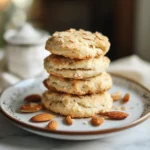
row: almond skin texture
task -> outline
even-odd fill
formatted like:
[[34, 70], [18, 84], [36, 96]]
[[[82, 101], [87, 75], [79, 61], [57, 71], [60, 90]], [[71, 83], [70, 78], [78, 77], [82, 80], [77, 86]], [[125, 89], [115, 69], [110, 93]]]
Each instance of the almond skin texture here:
[[65, 116], [65, 123], [68, 125], [72, 125], [73, 124], [73, 120], [72, 120], [71, 116], [67, 116], [66, 118]]
[[125, 103], [129, 101], [130, 97], [130, 94], [128, 93], [127, 92], [123, 98], [123, 102], [125, 102]]
[[92, 125], [96, 126], [100, 126], [102, 123], [103, 125], [104, 119], [105, 118], [97, 116], [93, 116], [91, 120]]
[[119, 90], [118, 92], [112, 93], [111, 96], [113, 100], [113, 101], [117, 101], [117, 100], [121, 99], [121, 92]]
[[49, 130], [56, 130], [58, 126], [58, 122], [53, 120], [49, 122], [47, 127], [48, 127]]
[[116, 120], [120, 120], [124, 119], [128, 117], [128, 114], [124, 112], [116, 111], [113, 111], [109, 112], [101, 113], [99, 114], [107, 117], [110, 119]]
[[31, 94], [33, 95], [29, 95], [24, 98], [24, 101], [29, 102], [41, 102], [41, 96], [37, 94]]
[[31, 113], [39, 111], [43, 109], [43, 105], [42, 104], [32, 103], [28, 103], [30, 104], [25, 104], [20, 107], [19, 111], [23, 113]]
[[39, 114], [34, 116], [30, 119], [30, 121], [35, 122], [43, 122], [48, 121], [54, 118], [55, 117], [51, 114], [47, 113], [41, 113], [43, 114]]

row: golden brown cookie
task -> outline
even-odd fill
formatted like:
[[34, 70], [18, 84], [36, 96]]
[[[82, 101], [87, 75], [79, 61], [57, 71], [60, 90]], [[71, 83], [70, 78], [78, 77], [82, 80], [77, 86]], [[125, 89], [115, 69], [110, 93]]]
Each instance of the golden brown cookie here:
[[95, 77], [93, 77], [86, 79], [79, 79], [81, 80], [75, 79], [71, 79], [63, 78], [51, 75], [49, 77], [45, 82], [46, 82], [46, 87], [49, 89], [53, 89], [53, 90], [67, 93], [71, 94], [80, 95], [90, 94], [101, 93], [105, 91], [108, 91], [112, 86], [112, 81], [111, 76], [107, 73], [105, 72]]
[[45, 58], [44, 63], [47, 65], [45, 66], [51, 67], [57, 69], [83, 69], [96, 70], [109, 65], [110, 61], [108, 58], [109, 57], [101, 56], [95, 58], [83, 59], [72, 59], [57, 55], [52, 54], [50, 55], [49, 56]]
[[101, 55], [105, 55], [108, 51], [110, 47], [110, 43], [107, 37], [98, 32], [92, 33], [88, 31], [83, 30], [79, 30], [71, 29], [69, 30], [68, 30], [60, 32], [56, 32], [47, 40], [45, 48], [53, 54], [62, 55], [66, 57], [72, 58], [83, 59], [100, 56]]
[[[47, 71], [50, 74], [61, 77], [65, 78], [82, 79], [96, 76], [104, 72], [105, 72], [108, 67], [110, 62], [108, 58], [106, 57], [102, 57], [101, 63], [93, 68], [90, 69], [90, 66], [88, 69], [88, 64], [87, 66], [85, 65], [87, 64], [82, 64], [84, 63], [84, 59], [83, 61], [80, 61], [83, 63], [79, 63], [78, 65], [74, 66], [74, 69], [66, 69], [68, 67], [62, 64], [56, 65], [49, 63], [49, 60], [46, 58], [44, 62], [44, 67]], [[84, 68], [80, 68], [80, 65], [79, 64], [81, 64], [81, 66], [87, 67], [87, 68], [86, 69]], [[57, 69], [59, 68], [63, 68], [64, 69]], [[89, 59], [89, 63], [91, 63], [90, 61]], [[66, 68], [64, 68], [65, 66]]]
[[96, 114], [97, 113], [109, 111], [112, 107], [113, 101], [109, 93], [107, 92], [105, 92], [101, 94], [96, 94], [80, 96], [67, 94], [57, 92], [53, 92], [49, 90], [49, 91], [44, 92], [43, 95], [42, 101], [46, 109], [50, 110], [53, 112], [58, 113], [62, 115], [68, 116], [68, 115], [74, 118], [79, 118], [90, 117]]

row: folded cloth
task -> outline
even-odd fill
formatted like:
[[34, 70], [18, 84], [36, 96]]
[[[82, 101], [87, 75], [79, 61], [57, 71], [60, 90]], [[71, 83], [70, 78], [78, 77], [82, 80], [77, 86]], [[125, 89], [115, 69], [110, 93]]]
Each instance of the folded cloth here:
[[[11, 73], [7, 72], [1, 72], [0, 75], [0, 93], [6, 88], [15, 84], [22, 80], [23, 80], [23, 79]], [[39, 75], [35, 77], [44, 76], [48, 76], [48, 74], [44, 69], [43, 72]]]
[[5, 88], [15, 84], [20, 81], [22, 80], [18, 77], [17, 77], [14, 75], [10, 73], [6, 72], [2, 72], [0, 78], [1, 76], [1, 82], [3, 87]]
[[150, 89], [150, 76], [149, 78], [150, 72], [150, 63], [143, 60], [138, 56], [137, 55], [133, 55], [128, 57], [127, 57], [114, 61], [111, 63], [109, 68], [108, 71], [116, 74], [124, 76], [136, 81], [137, 82], [138, 82], [143, 85], [149, 89]]
[[[113, 73], [127, 77], [138, 82], [143, 85], [149, 89], [150, 89], [150, 81], [149, 77], [150, 73], [150, 63], [143, 60], [138, 56], [137, 55], [133, 55], [128, 57], [127, 57], [116, 60], [111, 63], [109, 68], [108, 71]], [[6, 73], [0, 73], [0, 88], [1, 90], [16, 83], [21, 80], [21, 79], [9, 73], [4, 72]]]

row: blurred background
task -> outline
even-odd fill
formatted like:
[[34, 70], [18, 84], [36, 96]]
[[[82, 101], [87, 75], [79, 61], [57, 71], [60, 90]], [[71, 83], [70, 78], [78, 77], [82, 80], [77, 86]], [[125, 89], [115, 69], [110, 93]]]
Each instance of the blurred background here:
[[71, 28], [75, 28], [77, 29], [82, 28], [86, 30], [95, 31], [101, 32], [109, 37], [111, 44], [111, 49], [108, 55], [112, 60], [133, 54], [134, 53], [138, 54], [144, 59], [150, 61], [150, 0], [54, 0], [0, 0], [0, 46], [2, 49], [5, 45], [3, 38], [3, 33], [9, 28], [18, 27], [26, 21], [31, 22], [35, 26], [43, 29], [51, 33], [57, 30], [65, 30]]
[[[9, 59], [6, 59], [6, 61], [13, 60], [9, 63], [15, 62], [16, 57], [21, 59], [26, 57], [26, 55], [30, 55], [30, 62], [35, 56], [31, 53], [25, 54], [25, 51], [23, 54], [19, 54], [19, 51], [6, 53], [7, 45], [14, 46], [14, 43], [10, 42], [6, 37], [4, 41], [4, 35], [8, 30], [13, 29], [20, 29], [26, 22], [30, 23], [18, 33], [26, 33], [26, 39], [31, 37], [31, 29], [33, 34], [38, 36], [36, 28], [41, 29], [49, 35], [58, 30], [66, 30], [70, 28], [82, 29], [89, 30], [93, 32], [98, 31], [109, 37], [111, 44], [111, 48], [108, 55], [112, 61], [120, 58], [134, 54], [139, 56], [146, 61], [150, 61], [150, 0], [0, 0], [0, 59], [4, 55], [9, 55]], [[29, 41], [29, 44], [20, 42], [14, 42], [19, 45], [19, 48], [26, 49], [30, 46], [30, 50], [36, 47], [36, 49], [38, 44], [34, 40], [32, 44]], [[8, 63], [9, 70], [15, 74], [19, 75], [24, 78], [28, 77], [30, 76], [22, 76], [18, 73], [12, 70]], [[30, 66], [30, 68], [35, 68], [35, 66], [31, 66], [28, 63], [28, 66], [20, 66], [26, 68]], [[28, 26], [32, 24], [34, 27]], [[18, 47], [14, 47], [16, 50]], [[32, 40], [35, 38], [31, 38]]]

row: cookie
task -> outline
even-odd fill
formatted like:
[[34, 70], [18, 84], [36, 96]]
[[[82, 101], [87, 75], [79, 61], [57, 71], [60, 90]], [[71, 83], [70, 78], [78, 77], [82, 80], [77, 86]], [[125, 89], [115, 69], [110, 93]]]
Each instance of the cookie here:
[[81, 30], [70, 29], [70, 30], [59, 32], [55, 32], [47, 41], [45, 47], [45, 49], [49, 51], [53, 54], [61, 55], [65, 57], [80, 59], [82, 59], [93, 58], [101, 55], [105, 55], [108, 51], [110, 47], [110, 43], [107, 37], [98, 32], [92, 33], [91, 32], [80, 29]]
[[91, 117], [96, 114], [101, 112], [105, 112], [110, 111], [112, 107], [113, 101], [109, 93], [107, 92], [105, 92], [101, 94], [96, 94], [80, 96], [67, 94], [57, 92], [49, 91], [51, 90], [44, 92], [43, 95], [42, 101], [45, 108], [53, 112], [58, 113], [62, 115], [68, 116], [68, 115], [72, 117], [73, 118], [78, 118]]
[[95, 77], [93, 77], [86, 79], [79, 79], [81, 80], [75, 79], [71, 79], [63, 78], [51, 75], [49, 77], [45, 82], [46, 82], [45, 84], [48, 89], [52, 89], [56, 91], [63, 92], [71, 94], [80, 95], [90, 94], [101, 93], [105, 91], [108, 91], [112, 86], [112, 81], [111, 76], [107, 73], [105, 72]]
[[110, 61], [107, 57], [103, 56], [100, 56], [96, 58], [82, 59], [70, 59], [62, 56], [51, 54], [53, 55], [49, 55], [46, 59], [45, 57], [44, 63], [45, 63], [47, 67], [51, 67], [57, 69], [83, 69], [96, 70], [109, 65]]
[[104, 72], [106, 68], [102, 68], [97, 70], [89, 70], [77, 69], [79, 70], [64, 69], [60, 70], [52, 68], [46, 68], [46, 69], [48, 73], [59, 77], [68, 78], [77, 79], [81, 79], [93, 77], [98, 75]]
[[[45, 59], [44, 63], [44, 67], [47, 71], [50, 74], [61, 77], [66, 78], [81, 79], [92, 77], [96, 76], [104, 72], [105, 72], [109, 65], [109, 61], [110, 63], [109, 59], [106, 58], [108, 57], [104, 57], [105, 62], [104, 60], [103, 62], [98, 65], [100, 66], [95, 66], [95, 70], [94, 68], [92, 69], [93, 68], [89, 69], [79, 68], [75, 67], [78, 69], [57, 69], [57, 66], [53, 67], [55, 66], [53, 66]], [[78, 67], [80, 67], [79, 64]]]

